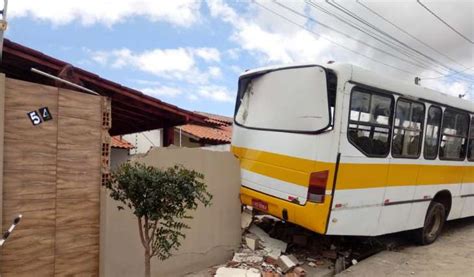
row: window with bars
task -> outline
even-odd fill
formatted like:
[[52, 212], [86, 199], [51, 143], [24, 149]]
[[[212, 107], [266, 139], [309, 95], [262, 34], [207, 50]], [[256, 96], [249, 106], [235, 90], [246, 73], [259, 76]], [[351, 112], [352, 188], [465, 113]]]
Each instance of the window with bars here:
[[402, 98], [397, 101], [392, 142], [392, 157], [415, 158], [419, 157], [421, 149], [422, 135], [424, 120], [425, 109], [424, 104]]
[[455, 110], [449, 109], [449, 108], [445, 110], [443, 117], [442, 131], [441, 142], [439, 151], [439, 155], [440, 159], [451, 160], [462, 160], [465, 158], [468, 138], [469, 116], [467, 113]]
[[368, 156], [384, 157], [389, 154], [390, 144], [389, 144], [391, 129], [391, 121], [393, 102], [393, 97], [362, 90], [354, 90], [351, 95], [350, 113], [348, 135], [349, 141], [361, 151]]

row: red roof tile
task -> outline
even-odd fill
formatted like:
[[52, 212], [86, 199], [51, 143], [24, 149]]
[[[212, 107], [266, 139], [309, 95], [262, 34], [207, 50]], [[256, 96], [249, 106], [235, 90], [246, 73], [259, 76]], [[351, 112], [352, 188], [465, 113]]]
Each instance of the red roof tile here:
[[193, 112], [202, 115], [206, 117], [208, 117], [204, 120], [209, 123], [220, 125], [232, 125], [233, 119], [230, 117], [212, 114], [208, 113], [200, 112]]
[[205, 142], [213, 142], [221, 144], [226, 144], [231, 142], [232, 132], [232, 118], [206, 113], [196, 112], [207, 117], [205, 120], [210, 125], [194, 124], [189, 124], [180, 126], [181, 130], [185, 133], [196, 138]]
[[124, 139], [120, 136], [113, 136], [111, 139], [111, 146], [114, 148], [128, 149], [132, 149], [136, 147], [135, 146], [131, 144], [131, 143]]

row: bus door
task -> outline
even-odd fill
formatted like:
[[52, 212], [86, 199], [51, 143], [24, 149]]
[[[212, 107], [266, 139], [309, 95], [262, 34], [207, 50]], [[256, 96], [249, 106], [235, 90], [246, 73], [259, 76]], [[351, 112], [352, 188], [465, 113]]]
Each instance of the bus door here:
[[399, 98], [396, 104], [393, 125], [393, 130], [391, 146], [391, 157], [390, 161], [386, 188], [380, 217], [378, 233], [390, 233], [408, 229], [408, 221], [414, 199], [418, 176], [420, 168], [418, 160], [421, 154], [422, 139], [422, 135], [425, 116], [425, 107], [423, 103], [417, 102], [402, 98]]
[[337, 180], [327, 234], [344, 235], [375, 235], [377, 230], [378, 222], [385, 189], [388, 171], [388, 161], [390, 130], [390, 115], [392, 114], [393, 100], [392, 96], [378, 93], [369, 89], [364, 89], [348, 84], [345, 90], [343, 112], [348, 116], [343, 118], [341, 129], [340, 157]]

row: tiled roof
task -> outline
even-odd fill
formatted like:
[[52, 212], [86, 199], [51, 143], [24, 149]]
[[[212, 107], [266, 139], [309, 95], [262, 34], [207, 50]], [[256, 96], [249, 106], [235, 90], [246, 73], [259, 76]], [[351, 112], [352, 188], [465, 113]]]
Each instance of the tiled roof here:
[[232, 132], [232, 118], [223, 116], [205, 113], [199, 112], [195, 112], [208, 118], [204, 120], [209, 123], [208, 125], [190, 124], [180, 126], [182, 132], [191, 136], [196, 139], [201, 140], [205, 143], [210, 142], [222, 144], [226, 144], [231, 142]]
[[131, 143], [124, 139], [120, 136], [113, 136], [111, 139], [111, 146], [114, 148], [129, 149], [131, 149], [136, 148]]
[[212, 114], [203, 112], [199, 112], [195, 111], [194, 113], [196, 113], [207, 117], [205, 120], [206, 122], [214, 124], [223, 125], [232, 125], [233, 119], [230, 117], [219, 115]]

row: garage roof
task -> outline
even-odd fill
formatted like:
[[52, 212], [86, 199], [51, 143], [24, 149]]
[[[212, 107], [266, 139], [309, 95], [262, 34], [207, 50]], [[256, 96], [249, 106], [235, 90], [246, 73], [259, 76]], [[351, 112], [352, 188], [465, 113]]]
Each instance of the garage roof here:
[[35, 50], [9, 40], [4, 39], [2, 63], [0, 65], [0, 69], [7, 77], [54, 86], [58, 86], [55, 81], [47, 77], [31, 72], [31, 68], [35, 68], [55, 76], [59, 76], [66, 69], [73, 73], [75, 81], [73, 82], [96, 92], [104, 96], [110, 97], [112, 101], [112, 127], [110, 131], [110, 135], [119, 135], [144, 131], [162, 128], [167, 128], [192, 122], [204, 122], [205, 116], [194, 113], [164, 102], [135, 90], [103, 78], [95, 74], [77, 67], [73, 67], [66, 62], [47, 55]]

